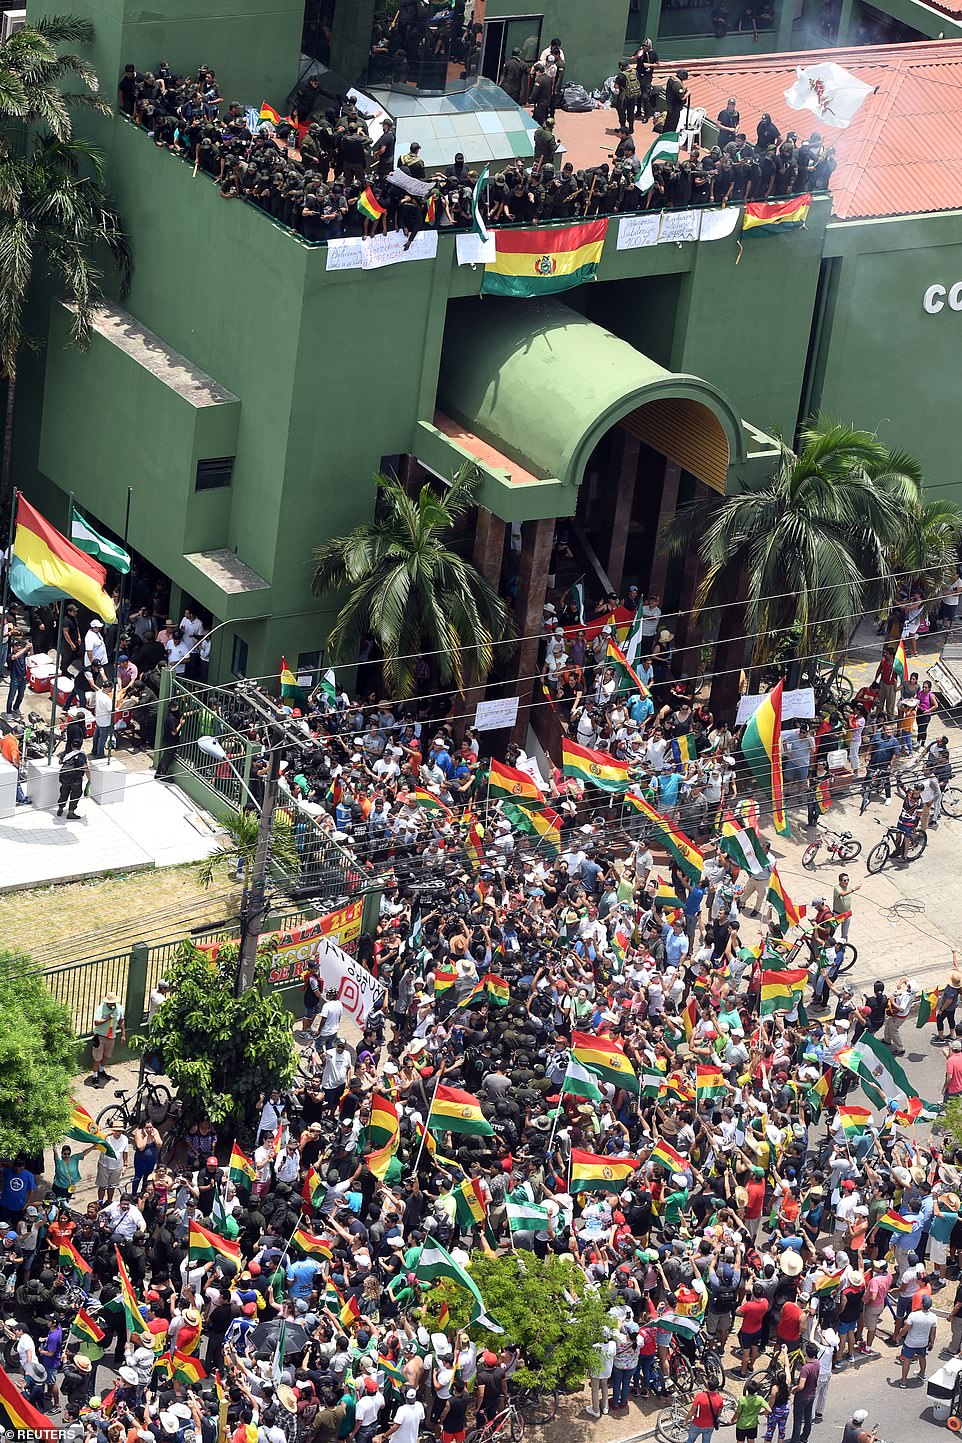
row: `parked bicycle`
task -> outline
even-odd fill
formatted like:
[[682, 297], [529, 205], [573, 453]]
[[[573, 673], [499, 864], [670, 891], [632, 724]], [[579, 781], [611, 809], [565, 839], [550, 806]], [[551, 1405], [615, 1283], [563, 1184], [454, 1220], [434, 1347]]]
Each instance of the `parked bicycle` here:
[[[689, 1432], [688, 1415], [691, 1405], [691, 1397], [676, 1393], [667, 1403], [665, 1408], [659, 1413], [656, 1428], [656, 1436], [665, 1443], [687, 1443]], [[720, 1429], [733, 1424], [737, 1405], [736, 1397], [728, 1393], [723, 1393], [724, 1402], [718, 1422]]]
[[[785, 966], [790, 967], [795, 964], [803, 945], [808, 945], [810, 965], [816, 965], [821, 954], [821, 944], [813, 942], [814, 928], [801, 931], [785, 954]], [[832, 975], [837, 977], [851, 970], [858, 958], [858, 951], [855, 945], [847, 941], [841, 943], [841, 954]]]
[[505, 1408], [494, 1417], [477, 1428], [468, 1432], [464, 1443], [502, 1443], [510, 1438], [511, 1443], [520, 1443], [525, 1431], [525, 1420], [513, 1402], [509, 1402]]
[[926, 847], [928, 839], [927, 833], [920, 828], [909, 834], [903, 833], [895, 826], [886, 827], [885, 835], [869, 852], [866, 861], [868, 871], [873, 874], [879, 874], [892, 857], [909, 862], [916, 860], [922, 855]]
[[544, 1426], [552, 1422], [557, 1415], [559, 1404], [559, 1390], [556, 1385], [552, 1388], [536, 1384], [528, 1387], [518, 1387], [516, 1394], [516, 1406], [527, 1424], [534, 1426]]
[[107, 1106], [97, 1115], [96, 1122], [102, 1131], [112, 1127], [119, 1127], [125, 1130], [138, 1126], [147, 1119], [159, 1128], [168, 1118], [174, 1106], [174, 1100], [169, 1087], [146, 1078], [133, 1094], [123, 1089], [115, 1089], [115, 1096], [120, 1100]]
[[819, 854], [823, 847], [827, 849], [828, 855], [831, 860], [845, 863], [853, 861], [860, 855], [862, 848], [861, 842], [855, 839], [849, 831], [838, 832], [820, 824], [816, 838], [804, 851], [801, 859], [803, 867], [809, 870], [814, 870], [818, 861]]

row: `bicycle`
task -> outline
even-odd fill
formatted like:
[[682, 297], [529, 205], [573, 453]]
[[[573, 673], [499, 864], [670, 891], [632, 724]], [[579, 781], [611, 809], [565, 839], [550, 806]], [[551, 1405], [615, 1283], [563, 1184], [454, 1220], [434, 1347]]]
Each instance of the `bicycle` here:
[[[803, 944], [807, 944], [809, 949], [811, 965], [817, 964], [818, 960], [812, 944], [814, 928], [800, 933], [785, 954], [785, 965], [790, 967], [795, 963]], [[839, 976], [851, 971], [858, 957], [858, 948], [853, 944], [844, 940], [841, 944], [841, 956], [832, 976]]]
[[536, 1384], [526, 1387], [519, 1387], [516, 1394], [516, 1406], [527, 1424], [534, 1426], [545, 1426], [553, 1421], [557, 1415], [560, 1398], [558, 1386], [549, 1388], [545, 1385]]
[[145, 1079], [133, 1094], [123, 1089], [115, 1089], [115, 1096], [120, 1100], [108, 1105], [97, 1115], [96, 1122], [101, 1131], [115, 1126], [126, 1130], [138, 1126], [146, 1119], [159, 1128], [169, 1117], [174, 1101], [171, 1090], [163, 1084]]
[[830, 858], [845, 863], [853, 861], [860, 855], [862, 848], [861, 842], [853, 838], [849, 831], [838, 832], [828, 827], [819, 826], [817, 838], [803, 851], [802, 866], [809, 870], [815, 869], [819, 852], [824, 846], [827, 850]]
[[[656, 1426], [656, 1435], [666, 1443], [687, 1443], [689, 1432], [687, 1417], [692, 1399], [675, 1394], [667, 1403], [665, 1408], [659, 1413]], [[718, 1421], [718, 1428], [729, 1426], [733, 1423], [738, 1402], [730, 1393], [722, 1393], [724, 1401]]]
[[915, 861], [922, 855], [927, 845], [928, 834], [919, 827], [910, 834], [901, 833], [897, 826], [886, 827], [885, 835], [870, 851], [866, 860], [867, 870], [872, 874], [879, 874], [893, 855], [907, 862]]
[[[778, 1380], [784, 1377], [784, 1362], [781, 1355], [783, 1345], [778, 1345], [777, 1350], [762, 1356], [766, 1366], [754, 1368], [749, 1375], [752, 1381], [759, 1385], [760, 1390], [766, 1395]], [[800, 1342], [796, 1347], [788, 1350], [789, 1371], [793, 1379], [806, 1358]]]
[[[903, 800], [910, 789], [921, 788], [929, 775], [928, 770], [913, 767], [901, 770], [896, 777], [896, 790]], [[941, 811], [951, 818], [956, 819], [962, 817], [962, 787], [947, 783], [942, 789]]]
[[513, 1402], [509, 1402], [504, 1409], [479, 1427], [468, 1432], [464, 1443], [495, 1443], [499, 1440], [510, 1439], [514, 1443], [520, 1443], [525, 1431], [525, 1420]]
[[[861, 786], [862, 793], [859, 814], [863, 815], [872, 801], [881, 799], [885, 795], [890, 796], [892, 772], [889, 767], [874, 767], [870, 766], [863, 779]], [[886, 786], [886, 779], [888, 779], [888, 790]]]

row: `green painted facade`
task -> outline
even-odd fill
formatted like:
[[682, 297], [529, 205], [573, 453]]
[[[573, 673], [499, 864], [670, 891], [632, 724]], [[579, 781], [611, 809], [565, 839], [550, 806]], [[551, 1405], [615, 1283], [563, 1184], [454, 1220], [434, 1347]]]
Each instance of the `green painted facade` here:
[[[466, 395], [477, 395], [472, 419], [540, 478], [519, 488], [496, 466], [488, 466], [481, 502], [507, 521], [571, 515], [587, 452], [602, 429], [655, 395], [701, 396], [729, 434], [732, 487], [756, 484], [771, 461], [752, 455], [738, 424], [792, 437], [801, 414], [820, 406], [915, 453], [938, 495], [960, 490], [944, 413], [952, 401], [961, 311], [924, 312], [925, 287], [962, 281], [962, 215], [829, 226], [829, 198], [815, 199], [806, 229], [782, 235], [617, 250], [618, 218], [612, 219], [597, 281], [562, 296], [572, 321], [556, 348], [536, 328], [537, 304], [481, 299], [481, 269], [457, 264], [454, 236], [440, 236], [437, 259], [363, 270], [326, 271], [327, 249], [307, 246], [251, 207], [221, 198], [215, 186], [119, 118], [103, 124], [111, 187], [128, 225], [136, 267], [125, 308], [147, 334], [140, 351], [99, 334], [83, 355], [66, 347], [66, 317], [56, 301], [45, 319], [46, 354], [23, 368], [18, 406], [17, 481], [57, 521], [71, 489], [93, 520], [121, 532], [127, 484], [134, 485], [130, 543], [172, 579], [175, 597], [193, 596], [225, 625], [213, 642], [211, 678], [228, 676], [236, 637], [246, 644], [248, 675], [275, 673], [282, 653], [290, 659], [322, 649], [336, 603], [310, 595], [312, 549], [371, 515], [375, 474], [383, 459], [412, 454], [444, 476], [465, 456], [434, 424], [437, 407], [464, 412]], [[207, 60], [222, 74], [226, 58], [249, 45], [215, 47], [214, 16], [197, 19], [194, 40], [178, 30], [181, 51], [130, 52], [122, 0], [112, 0], [117, 14], [94, 13], [105, 84], [128, 55], [145, 65], [165, 54], [179, 66]], [[217, 390], [217, 404], [196, 404], [148, 354], [167, 347]], [[261, 581], [233, 592], [189, 557], [208, 550], [231, 554]], [[198, 461], [234, 456], [230, 488], [197, 491]], [[231, 0], [248, 41], [251, 0]], [[274, 35], [273, 13], [259, 27]], [[251, 82], [240, 98], [267, 88]]]

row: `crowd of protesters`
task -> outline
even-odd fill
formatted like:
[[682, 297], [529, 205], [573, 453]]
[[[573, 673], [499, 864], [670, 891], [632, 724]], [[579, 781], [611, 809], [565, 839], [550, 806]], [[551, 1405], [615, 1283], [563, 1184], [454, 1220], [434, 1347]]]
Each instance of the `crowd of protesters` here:
[[[164, 61], [151, 73], [126, 65], [118, 90], [121, 111], [162, 146], [211, 178], [225, 197], [246, 200], [310, 243], [402, 231], [409, 240], [424, 229], [467, 230], [473, 225], [478, 173], [459, 152], [439, 171], [428, 172], [417, 140], [400, 154], [393, 120], [371, 124], [355, 98], [323, 95], [316, 81], [306, 81], [292, 101], [290, 116], [269, 118], [223, 99], [214, 71], [202, 66], [194, 77], [179, 76]], [[477, 194], [478, 215], [486, 225], [526, 224], [707, 204], [725, 204], [827, 189], [836, 164], [833, 151], [817, 133], [802, 143], [794, 132], [782, 137], [768, 115], [761, 117], [751, 143], [735, 119], [711, 148], [695, 144], [674, 163], [658, 161], [653, 184], [645, 183], [632, 135], [635, 117], [646, 120], [657, 96], [666, 109], [657, 126], [672, 131], [690, 102], [684, 69], [668, 77], [662, 101], [651, 80], [658, 57], [647, 46], [617, 70], [613, 100], [620, 127], [608, 159], [579, 169], [565, 158], [555, 131], [555, 115], [564, 69], [560, 42], [554, 41], [528, 75], [520, 59], [517, 77], [507, 61], [502, 83], [509, 93], [525, 91], [536, 121], [533, 163], [518, 160], [490, 173]]]
[[[885, 1341], [900, 1344], [897, 1384], [923, 1373], [937, 1340], [932, 1298], [959, 1274], [962, 1232], [956, 1163], [927, 1125], [942, 1103], [921, 1100], [897, 1062], [912, 1015], [947, 1049], [944, 1098], [962, 1095], [962, 977], [953, 954], [939, 992], [922, 996], [910, 977], [861, 993], [845, 981], [848, 938], [858, 938], [858, 888], [846, 874], [796, 922], [772, 864], [770, 800], [736, 768], [737, 734], [698, 708], [671, 679], [671, 637], [658, 596], [605, 597], [588, 625], [545, 608], [545, 696], [581, 745], [625, 758], [648, 819], [639, 831], [621, 797], [508, 752], [517, 798], [555, 821], [557, 832], [532, 833], [509, 800], [495, 801], [474, 734], [455, 747], [446, 725], [429, 725], [430, 697], [410, 709], [354, 702], [332, 679], [275, 709], [290, 732], [283, 786], [365, 866], [392, 860], [375, 930], [359, 939], [356, 958], [376, 976], [380, 995], [359, 1036], [313, 962], [304, 971], [301, 1082], [263, 1098], [251, 1134], [231, 1139], [200, 1118], [169, 1159], [155, 1128], [109, 1128], [102, 1143], [58, 1146], [49, 1189], [24, 1165], [4, 1168], [0, 1182], [6, 1367], [38, 1409], [62, 1414], [72, 1440], [216, 1443], [222, 1406], [232, 1441], [434, 1436], [447, 1443], [501, 1412], [518, 1362], [532, 1362], [487, 1313], [463, 1330], [444, 1322], [436, 1279], [420, 1269], [425, 1249], [469, 1271], [475, 1249], [559, 1257], [611, 1304], [591, 1365], [589, 1418], [681, 1394], [693, 1437], [709, 1438], [723, 1412], [744, 1437], [806, 1439], [824, 1415], [833, 1374]], [[127, 1025], [115, 995], [99, 1007], [93, 1084], [107, 1084], [113, 1038]], [[687, 1384], [683, 1366], [710, 1354], [726, 1372], [725, 1391]], [[683, 784], [697, 801], [697, 844], [678, 833]], [[962, 1348], [962, 1287], [941, 1340], [955, 1356]], [[393, 1109], [398, 1120], [388, 1157], [371, 1127]], [[198, 1222], [226, 1246], [191, 1254], [191, 1227]], [[612, 636], [633, 652], [632, 674], [612, 668]], [[432, 1112], [442, 1089], [453, 1089], [459, 1116]], [[846, 1436], [869, 1443], [860, 1408]], [[244, 697], [227, 691], [238, 723]], [[320, 1246], [294, 1242], [298, 1225]], [[567, 697], [575, 668], [584, 688]], [[77, 1206], [91, 1182], [98, 1200]]]

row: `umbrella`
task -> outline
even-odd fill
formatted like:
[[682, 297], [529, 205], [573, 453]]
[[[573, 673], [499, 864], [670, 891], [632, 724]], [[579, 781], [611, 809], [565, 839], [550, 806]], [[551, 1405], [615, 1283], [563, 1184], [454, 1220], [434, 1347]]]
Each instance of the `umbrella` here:
[[[252, 1345], [258, 1354], [274, 1350], [282, 1320], [277, 1318], [260, 1324], [251, 1330], [248, 1336], [248, 1346]], [[310, 1341], [309, 1336], [304, 1327], [298, 1323], [287, 1320], [285, 1358], [301, 1354]]]

